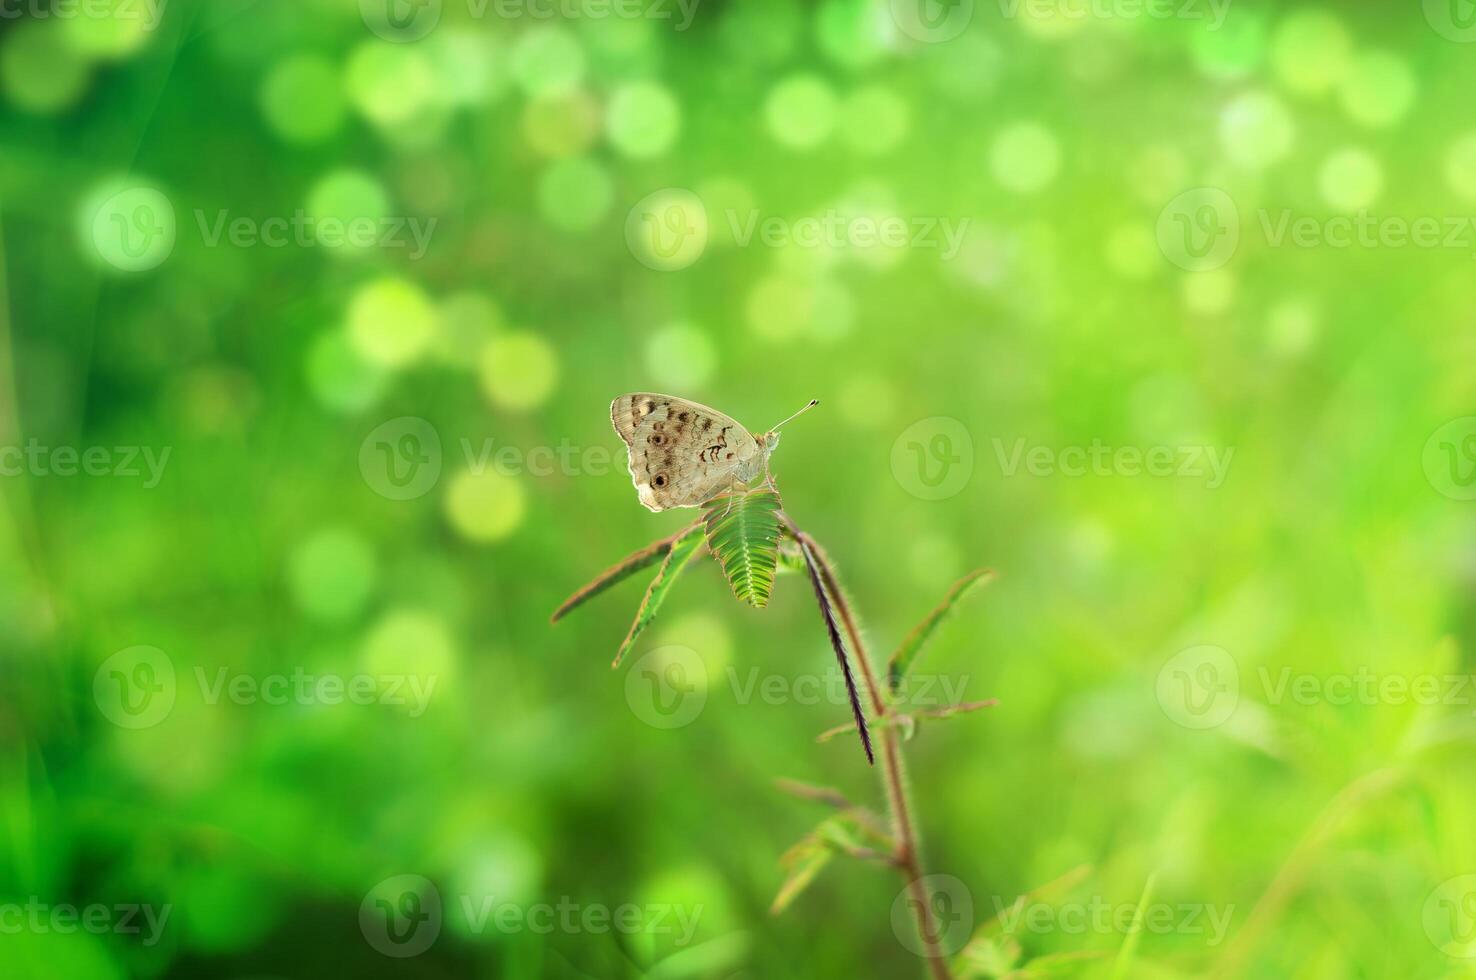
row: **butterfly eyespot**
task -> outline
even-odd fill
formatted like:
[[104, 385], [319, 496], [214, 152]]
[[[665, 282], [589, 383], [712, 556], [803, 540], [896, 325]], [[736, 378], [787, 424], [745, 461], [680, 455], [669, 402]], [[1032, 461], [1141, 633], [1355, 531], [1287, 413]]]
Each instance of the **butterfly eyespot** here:
[[656, 488], [663, 488], [667, 483], [667, 479], [665, 475], [658, 474], [653, 478], [652, 483]]
[[644, 410], [648, 413], [654, 411], [655, 407], [655, 402], [650, 400], [646, 400], [644, 404]]
[[654, 445], [662, 445], [666, 438], [660, 434], [656, 434], [650, 437], [650, 442]]

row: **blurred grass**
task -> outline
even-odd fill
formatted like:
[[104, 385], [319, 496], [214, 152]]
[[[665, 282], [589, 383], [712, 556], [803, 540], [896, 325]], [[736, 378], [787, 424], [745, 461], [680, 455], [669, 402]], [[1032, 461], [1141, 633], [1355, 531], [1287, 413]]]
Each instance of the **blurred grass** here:
[[[162, 480], [26, 471], [0, 478], [0, 908], [143, 904], [172, 910], [160, 937], [22, 926], [0, 913], [0, 970], [18, 977], [579, 976], [915, 976], [922, 970], [889, 923], [893, 878], [836, 861], [782, 917], [769, 917], [783, 853], [820, 815], [771, 789], [782, 775], [876, 797], [854, 744], [812, 738], [846, 719], [843, 701], [739, 695], [752, 676], [789, 692], [836, 670], [802, 580], [785, 576], [762, 613], [737, 605], [712, 563], [693, 565], [620, 675], [606, 669], [640, 597], [632, 584], [550, 630], [546, 617], [570, 590], [690, 515], [649, 515], [636, 502], [606, 410], [615, 394], [649, 388], [708, 402], [757, 430], [819, 396], [773, 458], [787, 509], [836, 559], [880, 650], [891, 649], [965, 570], [988, 564], [1002, 577], [939, 632], [925, 668], [998, 708], [923, 728], [908, 752], [931, 868], [967, 885], [976, 922], [1083, 863], [1093, 874], [1057, 904], [1135, 909], [1151, 875], [1154, 902], [1228, 914], [1223, 941], [1181, 927], [1135, 935], [1131, 976], [1440, 978], [1472, 975], [1439, 923], [1470, 928], [1469, 888], [1441, 885], [1474, 872], [1471, 700], [1271, 698], [1276, 678], [1471, 676], [1473, 513], [1421, 459], [1432, 433], [1473, 411], [1471, 240], [1460, 248], [1273, 247], [1260, 214], [1470, 217], [1476, 195], [1467, 94], [1476, 78], [1470, 48], [1438, 30], [1441, 8], [1231, 2], [1224, 23], [1126, 16], [1038, 19], [980, 2], [961, 37], [927, 44], [899, 30], [880, 1], [701, 3], [687, 31], [659, 19], [498, 17], [446, 0], [436, 29], [412, 44], [381, 39], [351, 3], [171, 0], [156, 30], [34, 6], [0, 23], [1, 445], [170, 449]], [[725, 211], [791, 220], [828, 211], [968, 221], [961, 251], [739, 245]], [[1233, 447], [1228, 479], [1005, 472], [1016, 439], [1030, 446]], [[209, 702], [196, 677], [309, 674], [435, 678], [427, 705]], [[436, 221], [422, 259], [406, 248], [210, 244], [200, 221], [291, 219], [304, 215]], [[476, 927], [460, 901], [702, 909], [695, 937]], [[432, 881], [446, 909], [439, 939], [416, 958], [383, 956], [359, 913], [378, 883], [407, 873]], [[653, 270], [625, 229], [632, 207], [664, 187], [692, 190], [709, 210], [707, 251], [688, 268]], [[1241, 685], [1233, 715], [1215, 728], [1184, 728], [1156, 694], [1161, 667], [1200, 644], [1228, 651]], [[1223, 267], [1185, 272], [1156, 224], [1178, 193], [1220, 187], [1239, 209], [1241, 243]], [[94, 230], [100, 201], [127, 186], [158, 190], [175, 213], [173, 249], [141, 272]], [[653, 728], [633, 706], [641, 656], [677, 645], [705, 665], [705, 705], [684, 728]], [[439, 476], [423, 495], [398, 501], [361, 461], [372, 434], [403, 416], [424, 420], [441, 441]], [[108, 658], [142, 644], [164, 652], [177, 677], [169, 715], [137, 730], [110, 721]], [[916, 421], [955, 419], [973, 439], [973, 473], [955, 496], [927, 500], [896, 444]], [[1127, 936], [1061, 921], [1016, 936], [1027, 957], [1097, 951], [1068, 975], [1108, 976]], [[461, 441], [515, 448], [516, 472], [472, 474]], [[535, 475], [529, 450], [565, 442], [608, 455]], [[1350, 147], [1378, 179], [1328, 166]]]

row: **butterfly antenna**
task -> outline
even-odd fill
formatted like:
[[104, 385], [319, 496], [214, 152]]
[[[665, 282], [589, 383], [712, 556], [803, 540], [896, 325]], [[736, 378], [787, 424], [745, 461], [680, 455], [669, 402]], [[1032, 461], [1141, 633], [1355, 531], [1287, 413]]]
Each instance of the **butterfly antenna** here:
[[770, 431], [776, 431], [783, 425], [805, 413], [819, 404], [819, 399], [812, 399], [808, 404], [798, 411], [772, 427]]

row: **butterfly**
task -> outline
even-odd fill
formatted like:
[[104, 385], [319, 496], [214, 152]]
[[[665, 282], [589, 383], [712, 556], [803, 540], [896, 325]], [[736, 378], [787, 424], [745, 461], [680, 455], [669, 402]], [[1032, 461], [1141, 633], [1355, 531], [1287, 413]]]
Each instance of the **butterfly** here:
[[611, 405], [611, 423], [628, 448], [628, 467], [641, 504], [653, 512], [682, 507], [696, 507], [738, 484], [748, 484], [767, 472], [769, 456], [778, 445], [781, 426], [819, 404], [814, 400], [766, 432], [755, 435], [728, 416], [709, 407], [674, 396], [639, 391], [615, 398]]

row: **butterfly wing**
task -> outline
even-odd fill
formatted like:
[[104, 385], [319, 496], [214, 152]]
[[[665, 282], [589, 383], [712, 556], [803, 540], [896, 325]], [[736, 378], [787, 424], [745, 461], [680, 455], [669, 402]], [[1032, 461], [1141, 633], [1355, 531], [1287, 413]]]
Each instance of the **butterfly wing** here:
[[739, 478], [741, 470], [761, 452], [758, 442], [742, 425], [715, 409], [669, 395], [642, 392], [623, 395], [611, 402], [612, 425], [628, 446], [628, 466], [641, 503], [652, 511], [698, 506]]

